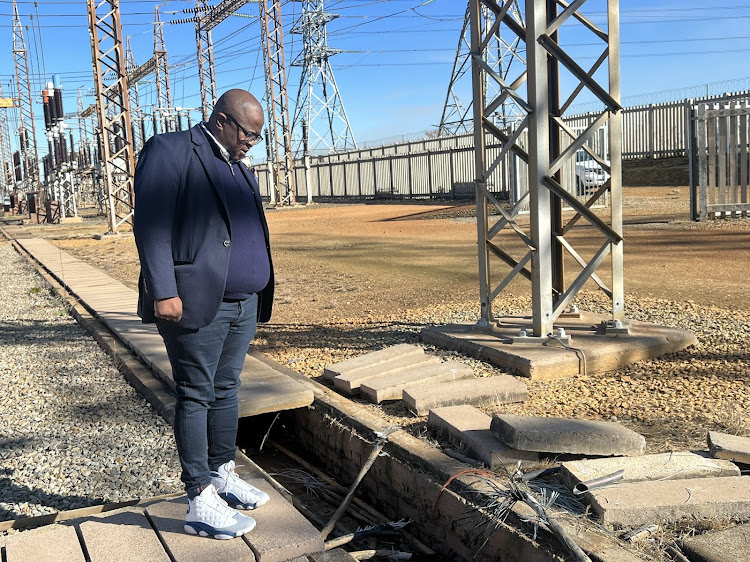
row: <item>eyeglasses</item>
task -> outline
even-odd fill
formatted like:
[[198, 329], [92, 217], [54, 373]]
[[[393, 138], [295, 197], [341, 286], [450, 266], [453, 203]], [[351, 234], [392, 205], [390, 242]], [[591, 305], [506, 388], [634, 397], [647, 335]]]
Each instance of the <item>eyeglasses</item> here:
[[257, 143], [262, 139], [262, 135], [259, 133], [254, 133], [249, 131], [242, 126], [231, 114], [225, 113], [226, 117], [235, 123], [244, 136], [243, 141], [249, 140], [249, 142], [253, 145]]

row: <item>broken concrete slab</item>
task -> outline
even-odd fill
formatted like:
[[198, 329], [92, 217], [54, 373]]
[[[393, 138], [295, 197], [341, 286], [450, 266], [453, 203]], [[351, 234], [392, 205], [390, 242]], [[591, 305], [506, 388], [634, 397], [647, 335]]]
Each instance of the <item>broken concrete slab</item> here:
[[491, 377], [476, 378], [404, 389], [403, 394], [403, 401], [419, 415], [425, 415], [433, 408], [455, 405], [473, 405], [492, 402], [501, 403], [522, 402], [528, 399], [528, 388], [523, 382], [509, 375], [499, 375]]
[[491, 429], [494, 435], [505, 444], [517, 450], [533, 451], [549, 453], [561, 453], [608, 456], [613, 455], [623, 455], [627, 456], [642, 455], [646, 448], [645, 438], [639, 434], [614, 422], [610, 422], [549, 417], [549, 418], [500, 414], [492, 418]]
[[465, 448], [468, 455], [479, 460], [492, 469], [507, 465], [515, 465], [519, 461], [538, 462], [539, 454], [532, 452], [512, 449], [497, 439], [490, 430], [491, 417], [470, 405], [459, 405], [436, 408], [429, 412], [428, 427], [442, 432], [452, 441], [460, 444]]
[[[421, 335], [423, 341], [443, 348], [456, 350], [481, 360], [486, 360], [499, 367], [515, 370], [518, 374], [535, 379], [550, 379], [574, 376], [583, 373], [583, 360], [574, 350], [565, 348], [553, 342], [545, 346], [538, 343], [508, 343], [523, 329], [532, 332], [531, 315], [499, 317], [492, 331], [477, 331], [475, 322], [423, 328]], [[557, 318], [554, 328], [563, 328], [572, 338], [572, 345], [585, 353], [585, 369], [588, 374], [610, 371], [636, 361], [655, 357], [697, 344], [697, 339], [690, 331], [630, 320], [630, 334], [604, 334], [600, 326], [611, 317], [582, 311], [579, 318]]]
[[713, 457], [718, 458], [725, 459], [746, 464], [750, 464], [750, 438], [712, 431], [708, 431], [707, 439], [710, 453]]
[[674, 479], [685, 479], [709, 477], [741, 476], [738, 467], [729, 461], [712, 459], [690, 452], [675, 452], [632, 457], [618, 457], [569, 461], [562, 463], [560, 479], [568, 488], [573, 489], [577, 484], [609, 475], [620, 470], [624, 471], [623, 478], [618, 482], [629, 482]]
[[338, 376], [334, 380], [334, 387], [338, 390], [350, 395], [358, 392], [362, 383], [379, 376], [392, 376], [403, 371], [414, 368], [440, 364], [442, 362], [438, 357], [421, 354], [423, 355], [413, 355], [398, 357], [394, 359], [344, 373]]
[[424, 355], [424, 351], [422, 347], [409, 344], [400, 344], [377, 351], [358, 356], [335, 364], [327, 365], [324, 369], [324, 379], [332, 380], [337, 376], [362, 368], [393, 360], [399, 357]]
[[385, 400], [401, 400], [404, 389], [422, 385], [434, 385], [438, 383], [455, 381], [475, 376], [472, 368], [466, 364], [454, 361], [448, 361], [435, 364], [428, 364], [418, 363], [415, 367], [406, 369], [393, 373], [387, 373], [367, 380], [360, 384], [360, 393], [368, 398], [373, 402], [379, 403]]
[[725, 529], [706, 533], [686, 539], [682, 543], [682, 548], [693, 562], [750, 562], [750, 522]]
[[353, 556], [346, 551], [340, 548], [336, 548], [326, 552], [318, 556], [309, 557], [312, 562], [355, 562], [356, 560]]
[[684, 520], [699, 521], [722, 519], [744, 521], [750, 519], [750, 476], [738, 476], [737, 477], [707, 478], [628, 483], [592, 490], [585, 497], [606, 528], [632, 528], [647, 524], [666, 523], [676, 523]]

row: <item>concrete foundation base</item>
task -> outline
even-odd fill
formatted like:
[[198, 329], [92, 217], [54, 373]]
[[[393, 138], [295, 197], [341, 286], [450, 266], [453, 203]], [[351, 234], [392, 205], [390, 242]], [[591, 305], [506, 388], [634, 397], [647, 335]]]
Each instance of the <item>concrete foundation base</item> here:
[[531, 315], [499, 317], [491, 330], [479, 330], [474, 323], [466, 323], [424, 328], [420, 334], [425, 342], [464, 353], [503, 368], [514, 370], [517, 374], [535, 379], [563, 378], [580, 374], [591, 374], [613, 370], [636, 361], [652, 358], [697, 344], [695, 335], [685, 330], [636, 321], [629, 321], [630, 333], [605, 333], [603, 323], [610, 317], [592, 313], [581, 312], [577, 317], [559, 318], [554, 329], [563, 328], [571, 340], [565, 342], [566, 347], [553, 339], [548, 339], [542, 343], [513, 341], [521, 329], [532, 331]]
[[61, 224], [72, 223], [81, 223], [82, 221], [82, 217], [78, 216], [74, 216], [76, 217], [62, 217], [60, 218], [60, 222]]
[[112, 233], [107, 231], [107, 233], [94, 235], [92, 238], [96, 240], [103, 240], [112, 238], [116, 237], [119, 238], [126, 238], [133, 237], [133, 232], [116, 232]]

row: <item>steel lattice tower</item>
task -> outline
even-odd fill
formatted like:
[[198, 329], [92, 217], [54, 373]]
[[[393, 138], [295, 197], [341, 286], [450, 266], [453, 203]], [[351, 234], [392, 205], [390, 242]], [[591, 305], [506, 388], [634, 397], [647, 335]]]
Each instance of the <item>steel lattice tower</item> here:
[[[553, 330], [553, 325], [588, 280], [595, 282], [612, 301], [612, 319], [606, 329], [623, 330], [624, 309], [621, 156], [621, 140], [619, 0], [602, 0], [607, 5], [607, 25], [603, 30], [578, 11], [585, 0], [577, 0], [568, 4], [559, 0], [525, 0], [525, 19], [520, 19], [509, 10], [515, 0], [497, 3], [493, 0], [470, 0], [474, 135], [481, 316], [478, 327], [491, 330], [495, 320], [492, 309], [493, 301], [516, 275], [520, 274], [531, 281], [533, 336], [527, 339], [543, 342]], [[486, 67], [484, 53], [490, 37], [502, 26], [527, 44], [527, 65], [511, 84]], [[612, 177], [583, 203], [560, 186], [562, 167], [582, 149]], [[529, 192], [507, 210], [488, 190], [491, 172], [511, 154], [528, 164]], [[591, 68], [585, 70], [559, 45], [558, 32], [566, 22], [590, 32], [595, 40], [601, 41], [603, 49]], [[583, 132], [577, 132], [566, 125], [563, 119], [565, 112], [584, 88], [606, 107]], [[573, 247], [568, 233], [582, 219], [594, 227], [586, 239], [601, 235], [602, 245], [586, 259]], [[526, 115], [509, 131], [501, 129], [488, 117], [508, 98], [513, 99]], [[608, 133], [610, 161], [604, 159], [586, 144], [606, 124]], [[522, 241], [524, 254], [514, 257], [497, 236], [507, 227]], [[493, 290], [491, 282], [490, 257], [496, 257], [512, 269]], [[589, 208], [608, 192], [611, 197], [611, 217], [608, 222], [598, 217]], [[562, 66], [577, 83], [565, 102], [560, 99], [559, 72]], [[564, 250], [576, 261], [582, 270], [570, 283], [566, 283], [563, 267]], [[611, 255], [611, 288], [595, 273]], [[529, 210], [530, 224], [526, 232], [516, 221], [516, 215], [526, 204]], [[485, 142], [493, 136], [503, 148], [490, 162]], [[500, 93], [496, 98], [489, 98], [484, 83], [488, 76], [498, 84]], [[491, 9], [494, 21], [490, 26], [482, 25], [482, 7]], [[490, 207], [496, 208], [501, 217], [490, 229], [488, 213]], [[593, 76], [605, 62], [606, 85], [600, 84]], [[562, 211], [563, 201], [576, 213], [564, 223]], [[519, 142], [524, 132], [528, 134], [528, 142]]]
[[[168, 59], [163, 30], [163, 24], [161, 20], [158, 5], [154, 7], [155, 12], [154, 35], [155, 83], [156, 88], [157, 108], [163, 112], [172, 108], [172, 101], [169, 76]], [[163, 132], [172, 131], [175, 129], [173, 118], [169, 115], [164, 122], [166, 130]], [[156, 130], [153, 134], [157, 134]]]
[[[459, 39], [450, 80], [439, 127], [440, 136], [471, 133], [473, 127], [472, 118], [472, 110], [473, 104], [467, 74], [471, 75], [470, 20], [470, 7], [468, 4]], [[490, 7], [482, 5], [480, 23], [488, 42], [481, 52], [485, 72], [482, 86], [488, 99], [496, 99], [501, 92], [502, 84], [507, 84], [509, 73], [519, 66], [525, 66], [524, 44], [518, 36], [511, 33], [514, 39], [507, 41], [499, 26], [493, 27], [495, 17]], [[523, 112], [512, 99], [506, 98], [486, 116], [497, 125], [504, 128], [510, 126], [522, 116]], [[523, 21], [517, 0], [505, 3], [504, 10], [518, 21]]]
[[218, 97], [216, 83], [211, 26], [207, 25], [210, 18], [202, 13], [209, 9], [206, 0], [195, 0], [196, 9], [198, 12], [195, 19], [195, 27], [201, 100], [203, 119], [207, 120]]
[[[135, 152], [139, 152], [145, 141], [142, 134], [142, 129], [143, 115], [140, 108], [139, 91], [137, 82], [128, 81], [129, 90], [130, 110], [131, 117], [133, 146]], [[136, 64], [130, 41], [130, 36], [126, 36], [126, 73], [130, 76], [138, 67]]]
[[21, 117], [18, 130], [20, 150], [25, 183], [28, 189], [36, 189], [39, 177], [37, 144], [34, 120], [33, 99], [30, 86], [28, 58], [20, 18], [15, 0], [13, 4], [13, 50], [15, 66], [16, 81]]
[[293, 147], [296, 154], [302, 153], [303, 149], [314, 150], [325, 149], [330, 152], [357, 148], [351, 128], [329, 60], [330, 57], [342, 51], [327, 46], [326, 24], [339, 16], [325, 13], [323, 0], [300, 0], [302, 4], [302, 15], [290, 32], [303, 35], [303, 50], [291, 64], [302, 68], [293, 121], [294, 142]]
[[274, 185], [270, 191], [272, 204], [287, 204], [294, 205], [296, 201], [296, 187], [291, 137], [291, 124], [289, 120], [289, 111], [281, 13], [281, 0], [270, 0], [271, 6], [269, 10], [269, 0], [261, 0], [260, 7], [263, 46], [265, 54], [265, 70], [267, 93], [266, 97], [268, 118], [267, 127], [267, 149], [271, 166], [270, 175]]
[[129, 107], [128, 85], [119, 6], [119, 0], [87, 0], [96, 97], [96, 109], [100, 134], [100, 157], [103, 168], [104, 191], [108, 216], [109, 233], [116, 233], [122, 224], [131, 220], [134, 207], [133, 178], [134, 160]]
[[[4, 109], [0, 115], [0, 166], [2, 166], [0, 173], [4, 186], [3, 194], [7, 194], [14, 191], [14, 178], [13, 169], [12, 148], [9, 129], [8, 109]], [[4, 90], [0, 82], [0, 97], [5, 97]]]

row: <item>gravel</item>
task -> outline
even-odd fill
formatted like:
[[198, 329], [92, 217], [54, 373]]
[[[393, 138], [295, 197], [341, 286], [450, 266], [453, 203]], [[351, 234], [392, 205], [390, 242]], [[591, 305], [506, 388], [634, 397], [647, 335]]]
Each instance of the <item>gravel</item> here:
[[39, 515], [98, 504], [130, 500], [180, 491], [179, 464], [171, 428], [124, 379], [112, 361], [66, 311], [63, 301], [51, 294], [45, 282], [8, 243], [0, 245], [0, 386], [3, 398], [0, 402], [0, 521]]

